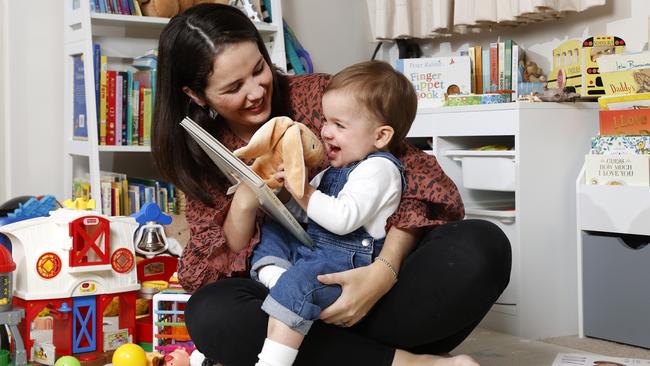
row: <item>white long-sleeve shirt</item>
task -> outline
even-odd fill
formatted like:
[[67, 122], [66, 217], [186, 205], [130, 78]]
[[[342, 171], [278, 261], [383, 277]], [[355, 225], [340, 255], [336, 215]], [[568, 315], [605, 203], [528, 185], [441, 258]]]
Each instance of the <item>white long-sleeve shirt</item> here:
[[[309, 200], [306, 215], [327, 230], [339, 235], [345, 235], [363, 226], [374, 239], [384, 238], [386, 234], [385, 227], [387, 219], [392, 215], [399, 205], [402, 191], [402, 184], [400, 172], [393, 162], [383, 157], [372, 157], [363, 161], [349, 174], [347, 181], [337, 197], [333, 197], [316, 190]], [[310, 184], [317, 188], [326, 170], [312, 179]], [[287, 206], [296, 206], [298, 203], [293, 202]]]

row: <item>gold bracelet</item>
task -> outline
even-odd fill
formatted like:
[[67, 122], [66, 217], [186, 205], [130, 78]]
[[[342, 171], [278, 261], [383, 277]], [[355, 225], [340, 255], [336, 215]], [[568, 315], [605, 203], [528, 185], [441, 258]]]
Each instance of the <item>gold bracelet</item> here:
[[393, 275], [396, 282], [398, 280], [398, 276], [397, 272], [392, 265], [386, 258], [379, 256], [378, 255], [375, 259], [375, 261], [379, 260], [381, 262], [386, 265]]

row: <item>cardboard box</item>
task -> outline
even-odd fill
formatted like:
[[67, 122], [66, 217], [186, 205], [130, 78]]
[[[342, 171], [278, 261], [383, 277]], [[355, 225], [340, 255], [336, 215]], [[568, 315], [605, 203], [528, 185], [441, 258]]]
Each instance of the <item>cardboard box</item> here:
[[620, 110], [600, 111], [600, 135], [650, 135], [650, 109], [639, 109], [635, 110]]
[[642, 186], [650, 186], [650, 156], [646, 155], [592, 155], [590, 154], [585, 156], [585, 170], [586, 184], [599, 185], [619, 185]]

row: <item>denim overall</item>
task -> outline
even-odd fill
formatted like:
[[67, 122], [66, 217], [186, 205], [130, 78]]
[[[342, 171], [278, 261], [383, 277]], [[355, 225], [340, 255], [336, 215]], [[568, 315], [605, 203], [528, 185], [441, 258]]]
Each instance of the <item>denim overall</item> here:
[[[287, 269], [278, 280], [263, 303], [262, 309], [270, 315], [302, 334], [306, 334], [314, 321], [319, 318], [321, 310], [333, 303], [341, 295], [341, 287], [337, 285], [324, 285], [316, 279], [316, 275], [334, 273], [369, 265], [382, 248], [385, 238], [375, 239], [362, 227], [345, 235], [337, 235], [328, 231], [310, 219], [308, 225], [307, 232], [314, 241], [314, 250], [303, 245], [292, 235], [277, 223], [270, 221], [261, 226], [261, 241], [255, 249], [251, 261], [252, 265], [251, 277], [258, 281], [258, 270], [265, 265], [273, 264]], [[330, 167], [323, 175], [318, 190], [330, 196], [336, 197], [347, 182], [349, 174], [361, 162], [357, 162], [347, 167], [339, 168]], [[366, 157], [383, 157], [388, 159], [398, 167], [402, 178], [402, 188], [406, 186], [401, 162], [391, 154], [383, 151], [370, 154]]]

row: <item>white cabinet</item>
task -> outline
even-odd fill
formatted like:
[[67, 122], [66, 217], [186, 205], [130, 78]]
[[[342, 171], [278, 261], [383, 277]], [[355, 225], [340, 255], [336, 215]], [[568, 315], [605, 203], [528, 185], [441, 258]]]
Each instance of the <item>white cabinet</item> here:
[[[484, 320], [482, 326], [520, 336], [534, 338], [575, 334], [578, 328], [575, 229], [575, 178], [579, 171], [591, 137], [598, 133], [598, 106], [594, 103], [508, 103], [493, 105], [420, 109], [408, 136], [413, 142], [422, 143], [428, 139], [433, 153], [444, 170], [458, 186], [466, 208], [466, 218], [479, 218], [495, 222], [510, 239], [513, 259], [510, 284]], [[473, 149], [486, 145], [504, 145], [514, 149], [508, 151], [477, 151]]]
[[[64, 176], [65, 198], [72, 197], [72, 186], [75, 178], [89, 177], [91, 188], [91, 194], [100, 208], [100, 171], [114, 171], [140, 177], [153, 177], [157, 176], [150, 154], [150, 146], [99, 146], [93, 63], [93, 42], [100, 43], [102, 55], [108, 56], [109, 69], [117, 65], [130, 65], [134, 57], [143, 55], [149, 50], [157, 47], [159, 34], [170, 19], [164, 18], [96, 13], [90, 11], [90, 0], [64, 0], [64, 102]], [[83, 141], [73, 139], [73, 56], [83, 55], [88, 139]], [[269, 49], [269, 53], [274, 64], [282, 69], [286, 69], [281, 0], [270, 0], [273, 19], [272, 23], [256, 23], [257, 27]]]

